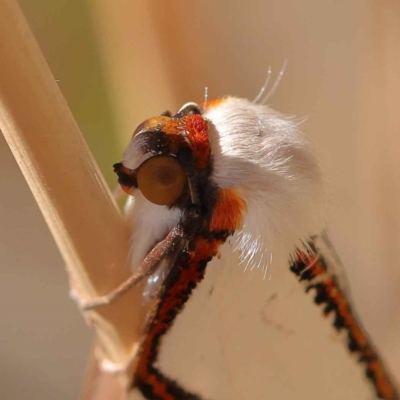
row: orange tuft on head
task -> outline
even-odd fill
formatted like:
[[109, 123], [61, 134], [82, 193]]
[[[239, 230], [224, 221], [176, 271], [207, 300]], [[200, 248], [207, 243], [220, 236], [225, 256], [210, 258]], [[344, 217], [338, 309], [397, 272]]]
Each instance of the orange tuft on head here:
[[210, 149], [207, 123], [201, 115], [196, 114], [186, 117], [185, 124], [186, 128], [188, 132], [188, 137], [193, 147], [193, 153], [195, 164], [198, 169], [201, 169], [205, 167], [209, 161], [211, 152]]

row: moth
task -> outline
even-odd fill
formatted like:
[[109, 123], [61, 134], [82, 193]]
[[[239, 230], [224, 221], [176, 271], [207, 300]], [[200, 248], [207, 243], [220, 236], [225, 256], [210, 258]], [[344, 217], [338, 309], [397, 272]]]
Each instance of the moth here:
[[120, 163], [113, 165], [122, 189], [130, 195], [126, 209], [133, 230], [131, 263], [134, 267], [132, 277], [113, 292], [89, 304], [85, 308], [96, 307], [114, 300], [139, 281], [147, 279], [144, 298], [152, 303], [137, 358], [132, 384], [132, 398], [153, 400], [298, 399], [400, 399], [394, 383], [374, 347], [355, 316], [346, 288], [338, 273], [340, 263], [324, 231], [324, 196], [323, 179], [313, 150], [300, 132], [294, 119], [283, 116], [265, 105], [239, 98], [227, 97], [199, 104], [187, 103], [174, 115], [168, 112], [145, 121], [137, 127]]

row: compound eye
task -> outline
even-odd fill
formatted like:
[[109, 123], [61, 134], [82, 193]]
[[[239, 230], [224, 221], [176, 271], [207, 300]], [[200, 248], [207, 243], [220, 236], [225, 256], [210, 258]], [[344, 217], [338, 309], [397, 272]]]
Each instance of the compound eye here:
[[137, 172], [137, 183], [139, 188], [146, 199], [155, 204], [160, 205], [167, 205], [169, 206], [175, 203], [181, 195], [186, 186], [187, 178], [184, 168], [176, 158], [169, 156], [154, 156], [143, 163], [139, 168]]

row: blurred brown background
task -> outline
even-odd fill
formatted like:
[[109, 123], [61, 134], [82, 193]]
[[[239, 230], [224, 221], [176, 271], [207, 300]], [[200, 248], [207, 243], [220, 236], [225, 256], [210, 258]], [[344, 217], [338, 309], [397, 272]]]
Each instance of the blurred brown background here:
[[[54, 74], [110, 186], [115, 185], [111, 165], [119, 160], [133, 130], [141, 121], [166, 109], [174, 110], [187, 101], [203, 101], [205, 85], [209, 87], [210, 98], [228, 94], [254, 98], [262, 85], [270, 64], [276, 75], [286, 58], [289, 62], [284, 78], [270, 103], [277, 110], [300, 117], [309, 116], [302, 127], [319, 151], [330, 193], [329, 229], [346, 268], [354, 300], [365, 325], [400, 382], [400, 228], [400, 117], [397, 109], [400, 102], [400, 4], [394, 0], [358, 0], [333, 2], [281, 0], [258, 0], [235, 2], [228, 0], [205, 0], [194, 3], [181, 0], [116, 0], [112, 2], [105, 0], [20, 0], [21, 5]], [[1, 188], [0, 265], [0, 330], [0, 397], [6, 399], [73, 399], [78, 397], [86, 361], [90, 351], [91, 335], [74, 305], [68, 298], [68, 283], [62, 260], [38, 209], [2, 137], [0, 141]]]

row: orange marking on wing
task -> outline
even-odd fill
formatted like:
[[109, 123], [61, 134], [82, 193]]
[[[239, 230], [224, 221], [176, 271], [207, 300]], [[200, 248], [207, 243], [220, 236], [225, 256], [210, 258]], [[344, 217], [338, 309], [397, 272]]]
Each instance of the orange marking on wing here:
[[[337, 283], [329, 276], [322, 281], [328, 300], [335, 304], [338, 315], [343, 319], [344, 325], [352, 337], [356, 342], [359, 349], [359, 355], [366, 360], [366, 365], [367, 371], [373, 375], [373, 379], [376, 388], [379, 394], [383, 399], [390, 400], [395, 399], [396, 393], [381, 362], [380, 362], [367, 337], [361, 328], [352, 312], [351, 307], [348, 302]], [[297, 251], [298, 260], [306, 264], [310, 265], [311, 272], [314, 277], [325, 275], [327, 272], [320, 260], [317, 259], [318, 255], [309, 255], [301, 251]]]
[[337, 287], [336, 283], [330, 278], [324, 282], [327, 293], [330, 299], [332, 299], [336, 305], [339, 315], [343, 318], [345, 325], [348, 329], [359, 346], [362, 348], [368, 345], [368, 340], [367, 338], [360, 328], [352, 313], [348, 303], [343, 294]]
[[164, 400], [176, 400], [176, 398], [168, 392], [168, 385], [164, 382], [160, 381], [157, 375], [150, 368], [154, 357], [155, 341], [162, 335], [166, 333], [172, 324], [171, 316], [171, 312], [178, 313], [187, 299], [185, 297], [189, 291], [188, 289], [202, 280], [204, 274], [204, 270], [199, 269], [199, 264], [203, 261], [208, 260], [215, 256], [219, 247], [224, 241], [216, 240], [209, 241], [201, 237], [196, 238], [195, 248], [190, 252], [187, 264], [183, 267], [179, 267], [179, 277], [169, 289], [159, 306], [154, 323], [141, 346], [140, 358], [135, 375], [152, 388], [153, 393]]
[[[349, 330], [359, 346], [363, 347], [368, 344], [368, 340], [360, 328], [353, 315], [347, 300], [335, 281], [331, 277], [327, 277], [322, 281], [328, 297], [336, 305], [339, 315], [343, 318], [345, 326]], [[306, 256], [306, 257], [311, 265], [313, 263], [311, 270], [313, 276], [321, 276], [327, 273], [326, 269], [321, 264], [320, 260], [317, 260], [317, 256]]]
[[219, 230], [225, 230], [232, 231], [239, 228], [242, 223], [242, 212], [246, 210], [247, 206], [244, 200], [232, 189], [224, 189], [219, 191], [216, 204], [210, 223], [210, 231]]
[[368, 368], [374, 375], [379, 393], [386, 399], [390, 400], [395, 398], [395, 393], [394, 389], [390, 383], [388, 382], [387, 377], [382, 365], [379, 360], [375, 360], [368, 363]]

